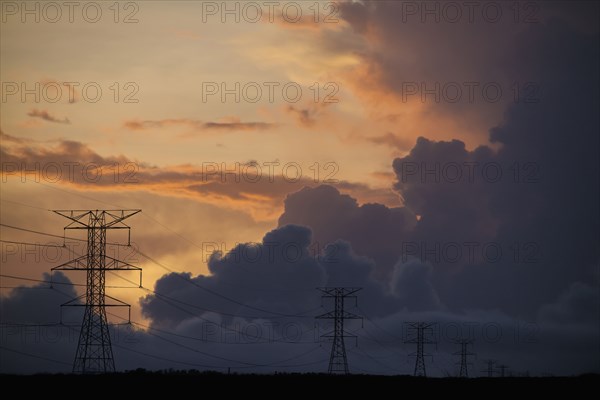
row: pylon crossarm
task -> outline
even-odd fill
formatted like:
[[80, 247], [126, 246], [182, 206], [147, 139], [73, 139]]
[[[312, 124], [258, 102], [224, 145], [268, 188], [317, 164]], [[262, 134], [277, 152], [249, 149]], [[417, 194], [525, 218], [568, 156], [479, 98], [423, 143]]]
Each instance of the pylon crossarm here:
[[141, 268], [120, 260], [114, 258], [107, 255], [106, 254], [105, 258], [107, 261], [104, 269], [109, 270], [138, 270], [142, 270]]
[[79, 224], [83, 227], [87, 227], [87, 224], [83, 223], [81, 219], [89, 214], [90, 211], [76, 210], [52, 210], [53, 212], [66, 218], [73, 221], [63, 229], [72, 229], [71, 225], [75, 224]]
[[61, 303], [61, 307], [68, 306], [85, 306], [85, 303], [74, 303], [77, 301], [83, 299], [85, 299], [86, 295], [87, 294], [83, 294], [81, 295], [76, 297], [62, 304]]
[[88, 255], [84, 255], [77, 258], [55, 267], [51, 268], [51, 271], [60, 270], [87, 270], [87, 261]]
[[331, 312], [325, 313], [315, 317], [317, 319], [334, 319], [335, 317], [334, 313], [332, 310]]
[[[112, 229], [130, 229], [128, 225], [123, 224], [123, 226], [115, 227], [114, 225], [121, 223], [125, 219], [130, 217], [142, 211], [138, 209], [139, 210], [104, 210], [107, 215], [113, 218], [113, 220], [107, 223], [106, 222], [106, 227], [110, 227]], [[120, 212], [120, 215], [117, 214], [116, 211]]]

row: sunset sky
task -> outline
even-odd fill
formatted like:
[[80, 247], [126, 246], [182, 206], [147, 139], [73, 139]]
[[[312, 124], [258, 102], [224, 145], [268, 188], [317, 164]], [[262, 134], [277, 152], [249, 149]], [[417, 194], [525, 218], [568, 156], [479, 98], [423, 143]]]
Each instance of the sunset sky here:
[[[329, 326], [312, 318], [334, 307], [315, 288], [339, 286], [362, 287], [356, 309], [349, 299], [347, 306], [365, 319], [347, 326], [359, 339], [346, 343], [352, 373], [412, 374], [414, 345], [404, 343], [408, 321], [436, 322], [437, 347], [428, 348], [431, 376], [456, 375], [455, 340], [469, 334], [474, 341], [474, 376], [483, 368], [482, 359], [495, 359], [516, 374], [575, 374], [600, 371], [599, 135], [598, 116], [599, 103], [598, 2], [425, 2], [365, 1], [231, 2], [181, 1], [13, 2], [3, 0], [0, 33], [1, 225], [1, 373], [70, 372], [82, 315], [61, 312], [75, 327], [60, 326], [61, 304], [84, 292], [85, 272], [53, 273], [53, 279], [63, 283], [48, 289], [50, 269], [86, 252], [83, 242], [67, 241], [68, 248], [41, 246], [63, 244], [63, 227], [69, 222], [50, 210], [142, 209], [128, 220], [133, 248], [108, 246], [109, 254], [143, 268], [143, 289], [135, 287], [135, 273], [107, 274], [107, 294], [131, 304], [132, 331], [117, 325], [113, 342], [117, 370], [171, 368], [232, 369], [238, 372], [326, 371], [330, 345], [317, 339]], [[127, 311], [111, 310], [110, 323], [122, 323]], [[249, 345], [243, 334], [258, 329], [260, 338]], [[108, 242], [127, 242], [125, 235], [109, 232]], [[66, 231], [69, 237], [86, 238], [82, 232]]]

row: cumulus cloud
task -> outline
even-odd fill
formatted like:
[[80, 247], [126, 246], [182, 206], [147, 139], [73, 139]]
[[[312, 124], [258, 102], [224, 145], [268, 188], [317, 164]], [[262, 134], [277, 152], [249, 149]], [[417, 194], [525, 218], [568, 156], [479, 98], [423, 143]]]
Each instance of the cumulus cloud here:
[[413, 311], [425, 311], [436, 310], [440, 308], [441, 304], [437, 294], [430, 280], [433, 267], [416, 259], [412, 258], [404, 262], [399, 262], [395, 265], [391, 283], [392, 292], [407, 309]]
[[[526, 312], [532, 316], [539, 307], [562, 293], [573, 281], [589, 281], [593, 276], [591, 266], [597, 263], [599, 251], [598, 222], [599, 187], [593, 183], [599, 175], [597, 162], [598, 124], [594, 109], [599, 103], [598, 92], [580, 89], [598, 83], [597, 67], [598, 51], [591, 36], [570, 29], [556, 21], [523, 36], [522, 45], [515, 49], [524, 61], [514, 66], [513, 76], [525, 75], [538, 76], [544, 89], [539, 103], [515, 103], [508, 108], [503, 122], [490, 130], [490, 140], [501, 146], [496, 151], [484, 145], [469, 151], [461, 141], [441, 142], [420, 138], [408, 155], [394, 160], [394, 169], [398, 178], [396, 188], [402, 193], [406, 206], [422, 217], [416, 227], [414, 239], [432, 249], [437, 245], [459, 243], [467, 254], [463, 243], [473, 242], [479, 246], [473, 262], [453, 262], [443, 257], [436, 270], [438, 289], [446, 305], [462, 308], [474, 303], [491, 307], [499, 305], [508, 312]], [[493, 262], [485, 262], [484, 247], [490, 243], [504, 254]], [[566, 56], [556, 63], [550, 63], [547, 56], [560, 49]], [[456, 274], [456, 268], [466, 268], [462, 273]], [[503, 289], [510, 285], [511, 291]]]
[[358, 255], [370, 257], [375, 261], [378, 271], [377, 276], [389, 276], [392, 267], [398, 260], [400, 253], [398, 246], [405, 239], [406, 235], [414, 226], [416, 222], [414, 214], [404, 207], [390, 208], [377, 203], [359, 205], [355, 199], [348, 195], [342, 194], [333, 187], [324, 185], [314, 188], [305, 188], [288, 196], [285, 201], [285, 210], [279, 219], [279, 225], [294, 224], [309, 226], [313, 231], [315, 241], [319, 243], [329, 243], [342, 239], [349, 242]]

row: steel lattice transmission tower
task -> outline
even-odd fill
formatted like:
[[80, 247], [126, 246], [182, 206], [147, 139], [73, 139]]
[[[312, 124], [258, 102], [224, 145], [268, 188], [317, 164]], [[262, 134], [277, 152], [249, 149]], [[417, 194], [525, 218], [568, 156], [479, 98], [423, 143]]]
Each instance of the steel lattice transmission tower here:
[[459, 377], [464, 378], [468, 378], [468, 365], [472, 365], [468, 361], [468, 356], [474, 356], [476, 353], [468, 352], [468, 346], [473, 344], [473, 340], [462, 339], [456, 342], [461, 346], [461, 350], [452, 354], [460, 356], [460, 368]]
[[489, 359], [485, 361], [487, 365], [487, 368], [483, 370], [482, 371], [482, 372], [487, 373], [487, 377], [490, 378], [494, 377], [494, 366], [496, 362], [495, 360]]
[[500, 371], [500, 377], [504, 378], [505, 376], [506, 378], [506, 371], [509, 367], [507, 365], [502, 364], [497, 366], [497, 367]]
[[338, 373], [349, 374], [349, 370], [344, 339], [346, 337], [356, 338], [356, 335], [350, 334], [344, 330], [344, 319], [362, 319], [362, 317], [344, 310], [344, 302], [346, 298], [353, 298], [357, 301], [355, 293], [362, 289], [353, 287], [327, 287], [323, 288], [317, 288], [323, 293], [322, 298], [333, 298], [335, 306], [334, 310], [315, 317], [318, 319], [334, 319], [334, 330], [320, 336], [332, 339], [332, 345], [328, 369], [328, 373]]
[[[141, 286], [141, 268], [129, 264], [106, 255], [107, 238], [107, 229], [126, 229], [128, 238], [126, 246], [130, 246], [130, 227], [124, 224], [124, 220], [140, 212], [142, 210], [55, 210], [54, 212], [72, 221], [63, 230], [79, 229], [87, 230], [87, 254], [81, 256], [51, 270], [74, 270], [87, 272], [86, 287], [87, 292], [61, 306], [81, 306], [85, 307], [78, 345], [73, 365], [73, 373], [107, 373], [114, 372], [115, 368], [105, 307], [130, 306], [123, 302], [105, 294], [105, 271], [128, 270], [140, 270], [140, 288]], [[107, 298], [113, 301], [107, 303]]]
[[433, 327], [436, 323], [408, 322], [408, 333], [412, 332], [417, 334], [408, 339], [403, 342], [408, 343], [413, 343], [417, 344], [417, 351], [408, 355], [412, 356], [416, 356], [414, 374], [414, 376], [421, 376], [426, 377], [425, 356], [424, 348], [425, 344], [437, 344], [431, 337], [433, 334]]

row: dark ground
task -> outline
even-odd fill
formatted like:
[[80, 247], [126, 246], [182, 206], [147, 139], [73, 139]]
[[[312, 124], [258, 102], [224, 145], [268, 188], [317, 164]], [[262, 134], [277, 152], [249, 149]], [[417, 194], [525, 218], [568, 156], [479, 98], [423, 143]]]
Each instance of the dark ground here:
[[[201, 390], [210, 388], [235, 392], [239, 390], [262, 388], [280, 391], [304, 392], [322, 387], [337, 388], [344, 392], [356, 387], [358, 394], [370, 391], [379, 398], [385, 395], [377, 390], [384, 387], [395, 388], [399, 391], [408, 386], [428, 388], [437, 387], [441, 388], [466, 387], [492, 387], [509, 391], [517, 388], [529, 386], [533, 388], [556, 389], [576, 386], [583, 389], [584, 385], [597, 389], [600, 382], [600, 374], [590, 374], [574, 377], [518, 377], [496, 378], [418, 378], [410, 376], [342, 375], [312, 374], [273, 374], [269, 375], [249, 374], [225, 374], [210, 372], [184, 371], [161, 371], [155, 372], [140, 370], [113, 374], [89, 375], [55, 374], [15, 375], [0, 375], [0, 381], [3, 388], [10, 386], [40, 389], [42, 385], [54, 389], [66, 387], [62, 384], [77, 384], [74, 386], [103, 383], [127, 387], [127, 391], [138, 389], [146, 390], [157, 385], [162, 389], [169, 387], [174, 391], [173, 395], [186, 395], [175, 391], [179, 387], [170, 385], [186, 384], [181, 388], [189, 389], [189, 383]], [[93, 386], [99, 390], [103, 387]], [[49, 382], [53, 386], [46, 386]], [[524, 394], [520, 392], [512, 395]]]

